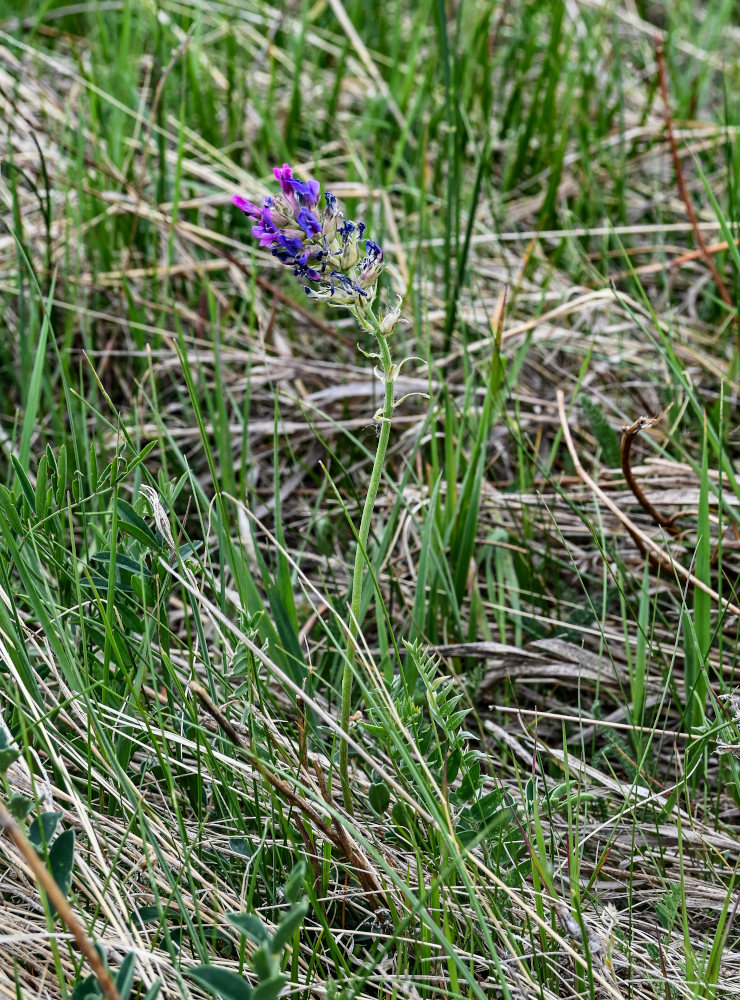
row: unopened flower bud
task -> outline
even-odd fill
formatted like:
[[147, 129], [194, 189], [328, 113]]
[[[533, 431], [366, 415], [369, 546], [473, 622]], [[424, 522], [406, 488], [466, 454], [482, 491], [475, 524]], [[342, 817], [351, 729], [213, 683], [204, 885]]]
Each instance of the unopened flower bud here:
[[293, 221], [291, 217], [284, 213], [280, 208], [273, 205], [271, 209], [271, 217], [275, 224], [280, 228], [285, 228]]
[[397, 306], [388, 312], [381, 318], [380, 325], [380, 332], [382, 336], [386, 337], [390, 335], [398, 323], [401, 315], [401, 303], [399, 299]]
[[328, 243], [332, 242], [336, 236], [338, 220], [342, 217], [342, 213], [338, 209], [336, 197], [329, 192], [325, 192], [326, 207], [323, 214], [322, 232]]
[[258, 220], [260, 217], [264, 206], [257, 205], [240, 195], [236, 194], [232, 198], [232, 203], [249, 217], [254, 220]]
[[330, 217], [325, 215], [322, 226], [322, 234], [330, 244], [334, 240], [337, 230], [337, 216], [332, 216]]
[[346, 272], [350, 270], [358, 262], [360, 255], [359, 250], [355, 241], [349, 240], [345, 245], [341, 257], [341, 269]]
[[366, 242], [366, 254], [359, 266], [360, 273], [358, 283], [362, 288], [369, 288], [377, 283], [378, 278], [383, 268], [383, 252], [381, 247], [375, 242], [369, 239]]

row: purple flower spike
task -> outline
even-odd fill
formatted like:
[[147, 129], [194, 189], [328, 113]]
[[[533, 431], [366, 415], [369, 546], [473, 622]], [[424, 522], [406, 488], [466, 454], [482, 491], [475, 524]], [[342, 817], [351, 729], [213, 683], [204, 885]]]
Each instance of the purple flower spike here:
[[269, 248], [276, 259], [291, 269], [310, 297], [329, 301], [334, 306], [367, 307], [375, 298], [379, 276], [383, 268], [383, 251], [376, 242], [364, 238], [365, 222], [344, 221], [335, 196], [325, 191], [320, 206], [319, 201], [321, 191], [319, 183], [312, 179], [303, 180], [294, 176], [290, 165], [285, 163], [272, 171], [280, 186], [280, 192], [257, 205], [240, 195], [233, 195], [233, 203], [253, 221], [252, 233], [263, 248]]
[[255, 204], [240, 195], [237, 194], [232, 197], [232, 203], [252, 219], [256, 220], [260, 218], [262, 211], [262, 207]]
[[296, 218], [297, 222], [309, 237], [315, 236], [321, 233], [322, 228], [318, 220], [308, 208], [302, 207], [298, 212]]

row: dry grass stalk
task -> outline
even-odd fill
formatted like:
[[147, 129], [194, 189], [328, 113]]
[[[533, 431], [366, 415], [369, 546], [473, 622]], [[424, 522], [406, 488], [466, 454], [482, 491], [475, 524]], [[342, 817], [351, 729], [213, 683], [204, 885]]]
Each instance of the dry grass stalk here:
[[0, 800], [0, 832], [4, 831], [11, 840], [33, 873], [34, 877], [45, 893], [65, 926], [72, 935], [79, 950], [86, 959], [97, 979], [106, 1000], [120, 1000], [120, 996], [109, 972], [83, 926], [78, 920], [56, 882], [4, 804]]

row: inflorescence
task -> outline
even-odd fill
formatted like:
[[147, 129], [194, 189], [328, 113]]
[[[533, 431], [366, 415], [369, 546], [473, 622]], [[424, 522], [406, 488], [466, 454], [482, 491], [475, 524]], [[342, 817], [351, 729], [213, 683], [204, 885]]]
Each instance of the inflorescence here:
[[366, 226], [363, 222], [341, 221], [343, 217], [338, 208], [336, 196], [327, 191], [324, 195], [325, 207], [319, 211], [320, 187], [316, 180], [303, 181], [293, 176], [290, 165], [284, 164], [282, 168], [274, 167], [274, 173], [281, 186], [282, 194], [265, 198], [260, 206], [239, 195], [233, 195], [232, 203], [253, 220], [252, 234], [265, 247], [270, 247], [274, 256], [291, 268], [309, 297], [328, 300], [333, 305], [370, 306], [375, 296], [378, 278], [383, 268], [383, 250], [372, 239], [364, 239], [364, 255], [360, 248]]

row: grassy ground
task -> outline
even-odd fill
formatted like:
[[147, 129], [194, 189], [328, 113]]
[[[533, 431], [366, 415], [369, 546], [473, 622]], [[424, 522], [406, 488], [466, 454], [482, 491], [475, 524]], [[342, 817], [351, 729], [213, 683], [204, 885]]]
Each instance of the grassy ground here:
[[[0, 2], [2, 256], [0, 260], [0, 653], [0, 997], [98, 997], [96, 941], [117, 983], [102, 978], [108, 996], [274, 998], [281, 988], [298, 997], [713, 998], [740, 993], [736, 868], [740, 851], [738, 648], [740, 518], [736, 222], [740, 187], [739, 14], [732, 0], [406, 3], [137, 0], [73, 4]], [[408, 357], [396, 393], [417, 393], [397, 407], [369, 540], [358, 638], [353, 639], [348, 610], [359, 520], [378, 437], [382, 387], [362, 352], [371, 346], [347, 312], [312, 303], [269, 253], [258, 248], [231, 194], [260, 199], [274, 189], [271, 166], [284, 163], [329, 187], [386, 251], [381, 301], [403, 297], [404, 321], [392, 336], [393, 359]], [[33, 874], [40, 856], [69, 900], [59, 916]], [[354, 673], [350, 734], [340, 729], [339, 689], [346, 664]], [[342, 794], [337, 762], [348, 738], [351, 809]]]

